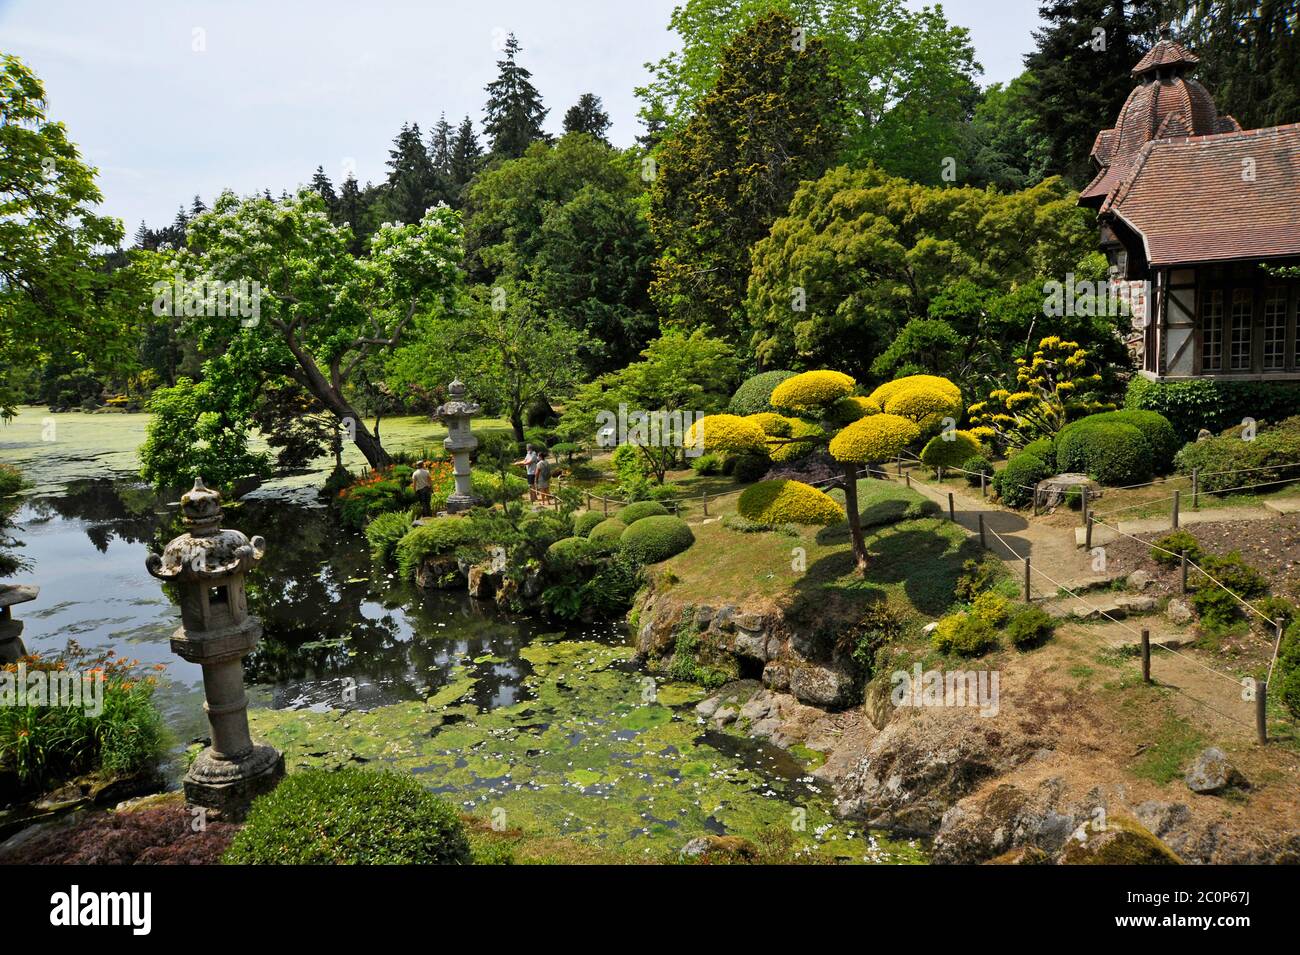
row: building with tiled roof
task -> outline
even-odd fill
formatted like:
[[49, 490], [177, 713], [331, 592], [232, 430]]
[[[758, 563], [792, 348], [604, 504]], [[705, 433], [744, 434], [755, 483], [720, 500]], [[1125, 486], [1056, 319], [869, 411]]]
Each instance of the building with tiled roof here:
[[1252, 380], [1300, 378], [1300, 337], [1297, 326], [1300, 280], [1270, 270], [1282, 266], [1300, 266], [1300, 124], [1244, 131], [1233, 117], [1220, 115], [1209, 92], [1189, 75], [1199, 59], [1171, 37], [1166, 26], [1159, 41], [1132, 70], [1138, 84], [1121, 109], [1113, 128], [1098, 133], [1091, 155], [1099, 171], [1080, 195], [1080, 203], [1097, 211], [1103, 249], [1111, 260], [1114, 280], [1125, 286], [1125, 295], [1133, 305], [1134, 343], [1144, 375], [1159, 379], [1218, 377]]

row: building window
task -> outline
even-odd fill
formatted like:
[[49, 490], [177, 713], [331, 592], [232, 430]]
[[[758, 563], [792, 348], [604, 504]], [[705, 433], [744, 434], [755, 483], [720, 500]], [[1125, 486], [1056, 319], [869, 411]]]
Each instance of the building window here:
[[1286, 366], [1287, 303], [1288, 296], [1286, 287], [1271, 287], [1265, 291], [1263, 311], [1264, 316], [1263, 341], [1263, 370], [1268, 371], [1283, 370]]
[[1234, 289], [1232, 301], [1231, 319], [1229, 331], [1230, 371], [1250, 371], [1252, 366], [1252, 323], [1253, 319], [1252, 298], [1252, 290], [1248, 288]]
[[1221, 289], [1206, 290], [1203, 297], [1202, 322], [1202, 349], [1201, 358], [1202, 370], [1206, 372], [1222, 371], [1223, 365], [1223, 324], [1224, 294]]

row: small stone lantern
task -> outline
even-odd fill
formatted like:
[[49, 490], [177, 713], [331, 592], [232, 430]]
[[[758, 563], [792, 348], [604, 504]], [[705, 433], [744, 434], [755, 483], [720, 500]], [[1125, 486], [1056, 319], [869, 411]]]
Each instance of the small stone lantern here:
[[434, 418], [444, 423], [448, 430], [448, 436], [444, 440], [444, 447], [452, 454], [454, 479], [456, 488], [447, 501], [446, 508], [449, 513], [457, 513], [467, 510], [482, 502], [472, 494], [469, 453], [478, 446], [478, 440], [470, 431], [470, 419], [479, 414], [480, 408], [478, 404], [464, 400], [466, 392], [465, 384], [456, 378], [448, 387], [449, 400], [434, 412]]
[[265, 540], [258, 535], [251, 540], [236, 530], [221, 529], [220, 493], [207, 489], [199, 478], [180, 504], [188, 532], [168, 543], [162, 555], [150, 554], [145, 562], [150, 575], [178, 586], [182, 623], [172, 636], [171, 647], [179, 656], [202, 667], [206, 711], [211, 730], [211, 744], [199, 754], [183, 779], [187, 803], [209, 809], [221, 818], [241, 820], [254, 797], [273, 789], [284, 774], [284, 756], [270, 745], [254, 744], [250, 736], [241, 660], [255, 648], [262, 633], [261, 622], [248, 614], [244, 577], [265, 553]]
[[38, 596], [39, 588], [33, 585], [7, 584], [0, 584], [0, 664], [15, 663], [28, 653], [21, 637], [24, 627], [23, 622], [12, 617], [12, 607], [18, 604], [33, 600]]

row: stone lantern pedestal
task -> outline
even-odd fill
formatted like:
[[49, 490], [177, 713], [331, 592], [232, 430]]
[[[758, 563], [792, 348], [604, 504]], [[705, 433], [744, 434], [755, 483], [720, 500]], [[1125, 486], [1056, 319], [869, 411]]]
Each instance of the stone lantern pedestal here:
[[466, 386], [457, 378], [448, 386], [449, 400], [435, 411], [434, 418], [444, 423], [448, 429], [448, 436], [444, 440], [444, 447], [452, 454], [454, 479], [456, 488], [447, 501], [446, 508], [449, 513], [463, 512], [482, 502], [472, 493], [471, 480], [470, 454], [478, 445], [478, 440], [470, 430], [470, 419], [479, 413], [480, 405], [465, 400]]
[[182, 497], [181, 508], [189, 532], [170, 542], [161, 556], [150, 554], [146, 562], [147, 570], [158, 579], [178, 585], [182, 622], [171, 638], [172, 652], [202, 667], [206, 712], [213, 742], [197, 756], [183, 780], [188, 804], [205, 807], [222, 819], [242, 820], [253, 798], [274, 788], [285, 773], [283, 756], [271, 746], [253, 743], [249, 730], [241, 660], [256, 647], [262, 631], [260, 620], [248, 614], [244, 576], [265, 553], [265, 541], [258, 536], [250, 540], [238, 531], [221, 529], [220, 495], [196, 480], [194, 488]]

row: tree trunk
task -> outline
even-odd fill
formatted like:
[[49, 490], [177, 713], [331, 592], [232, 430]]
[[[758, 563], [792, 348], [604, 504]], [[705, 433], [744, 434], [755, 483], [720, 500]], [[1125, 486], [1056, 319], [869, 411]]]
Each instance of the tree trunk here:
[[513, 410], [510, 416], [510, 420], [512, 428], [516, 441], [521, 444], [525, 442], [525, 428], [521, 410]]
[[391, 466], [392, 460], [381, 444], [378, 437], [367, 429], [361, 417], [342, 395], [342, 383], [335, 367], [332, 371], [337, 387], [323, 374], [313, 358], [302, 349], [290, 333], [285, 342], [299, 363], [299, 374], [294, 375], [301, 385], [336, 416], [344, 425], [351, 420], [354, 431], [354, 442], [373, 470], [384, 470]]
[[867, 554], [861, 525], [856, 484], [857, 478], [857, 464], [845, 464], [845, 502], [856, 569], [865, 576], [867, 565]]

